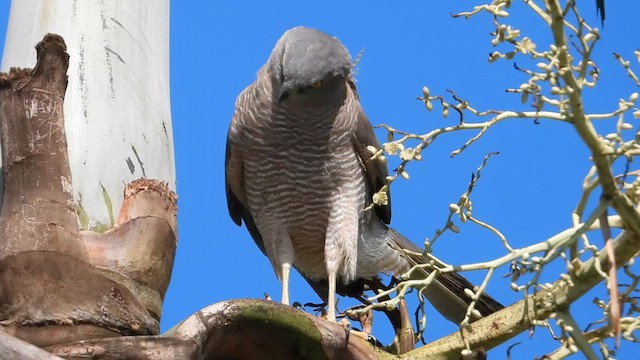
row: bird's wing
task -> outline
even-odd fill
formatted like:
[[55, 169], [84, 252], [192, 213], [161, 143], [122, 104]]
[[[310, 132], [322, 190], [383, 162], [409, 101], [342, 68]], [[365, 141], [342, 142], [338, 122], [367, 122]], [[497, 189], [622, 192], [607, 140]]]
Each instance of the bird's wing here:
[[248, 208], [244, 186], [244, 173], [242, 153], [239, 143], [239, 137], [242, 136], [242, 128], [245, 123], [241, 118], [245, 112], [239, 111], [239, 108], [245, 100], [246, 89], [240, 94], [238, 98], [234, 115], [228, 131], [227, 138], [225, 156], [225, 181], [227, 204], [229, 213], [234, 222], [239, 226], [244, 222], [253, 239], [262, 252], [266, 255], [266, 252], [261, 234], [256, 226]]
[[[349, 80], [349, 89], [353, 92], [354, 99], [358, 104], [354, 108], [358, 112], [355, 114], [347, 114], [354, 117], [356, 125], [352, 138], [352, 142], [366, 173], [369, 199], [385, 185], [388, 174], [387, 166], [380, 161], [371, 159], [371, 153], [367, 150], [367, 146], [373, 146], [379, 149], [380, 145], [373, 131], [373, 129], [362, 108], [359, 104], [359, 101], [355, 85], [352, 80]], [[391, 200], [390, 191], [387, 189], [388, 203], [384, 205], [375, 206], [375, 211], [378, 218], [386, 224], [389, 224], [391, 219]]]

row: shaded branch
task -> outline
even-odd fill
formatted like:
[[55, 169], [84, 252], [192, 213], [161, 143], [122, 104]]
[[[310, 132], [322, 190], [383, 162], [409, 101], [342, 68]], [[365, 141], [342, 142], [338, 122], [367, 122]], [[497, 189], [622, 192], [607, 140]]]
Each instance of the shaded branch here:
[[340, 359], [345, 360], [368, 359], [393, 359], [397, 357], [380, 350], [357, 336], [352, 336], [340, 325], [305, 313], [297, 309], [267, 300], [242, 299], [226, 301], [211, 305], [195, 313], [162, 336], [139, 336], [89, 340], [52, 346], [47, 348], [51, 353], [69, 359], [85, 359], [89, 357], [97, 358], [105, 356], [112, 358], [177, 359], [228, 358], [251, 359], [269, 358], [282, 359]]

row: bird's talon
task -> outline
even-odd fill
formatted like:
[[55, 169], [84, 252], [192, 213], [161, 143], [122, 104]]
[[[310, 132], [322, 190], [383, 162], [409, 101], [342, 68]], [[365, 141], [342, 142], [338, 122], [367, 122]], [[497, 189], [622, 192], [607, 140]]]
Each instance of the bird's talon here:
[[291, 306], [298, 309], [303, 310], [304, 310], [304, 304], [303, 306], [300, 302], [296, 301], [291, 305]]
[[367, 341], [377, 347], [384, 347], [384, 346], [381, 342], [377, 340], [377, 338], [370, 334], [368, 334]]
[[308, 309], [306, 308], [311, 308], [311, 311], [316, 312], [317, 316], [326, 318], [326, 304], [322, 303], [320, 304], [312, 303], [308, 302], [303, 305], [303, 308]]

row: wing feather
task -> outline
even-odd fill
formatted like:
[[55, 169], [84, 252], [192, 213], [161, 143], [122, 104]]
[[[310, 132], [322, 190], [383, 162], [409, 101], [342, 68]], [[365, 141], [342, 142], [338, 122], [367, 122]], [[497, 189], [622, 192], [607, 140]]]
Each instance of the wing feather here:
[[[367, 149], [368, 146], [373, 146], [379, 149], [381, 146], [376, 137], [372, 127], [362, 108], [359, 103], [359, 99], [355, 85], [352, 80], [348, 80], [349, 88], [354, 97], [354, 101], [357, 103], [355, 109], [357, 113], [355, 118], [356, 124], [352, 139], [353, 144], [363, 166], [366, 174], [369, 199], [385, 185], [388, 174], [388, 170], [386, 164], [376, 160], [371, 160], [371, 155]], [[389, 201], [386, 205], [375, 206], [374, 210], [381, 221], [388, 225], [391, 220], [391, 200], [390, 191], [387, 189], [387, 193]]]
[[225, 181], [227, 205], [230, 216], [239, 227], [244, 222], [254, 241], [261, 251], [266, 255], [266, 251], [262, 237], [252, 217], [247, 204], [244, 183], [244, 171], [241, 145], [239, 143], [239, 137], [242, 136], [242, 127], [246, 122], [240, 118], [245, 112], [239, 110], [244, 100], [245, 89], [238, 98], [234, 115], [228, 131], [227, 138], [225, 156]]

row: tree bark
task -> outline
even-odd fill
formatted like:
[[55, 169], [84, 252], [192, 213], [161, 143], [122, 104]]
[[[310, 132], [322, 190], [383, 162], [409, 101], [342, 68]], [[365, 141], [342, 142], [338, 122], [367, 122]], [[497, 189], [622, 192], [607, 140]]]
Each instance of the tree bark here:
[[[168, 79], [169, 2], [165, 0], [141, 2], [21, 0], [12, 2], [2, 65], [4, 73], [0, 80], [0, 128], [4, 190], [0, 194], [0, 324], [5, 332], [41, 346], [68, 341], [127, 335], [152, 335], [158, 333], [163, 299], [170, 279], [177, 237], [175, 179]], [[33, 71], [26, 69], [9, 70], [10, 66], [30, 66], [36, 58], [32, 45], [52, 31], [64, 35], [69, 48], [59, 36], [49, 35], [37, 46], [37, 63]]]
[[11, 336], [0, 330], [0, 359], [15, 359], [44, 360], [61, 360], [61, 358], [51, 354], [48, 352], [28, 343]]
[[156, 180], [138, 180], [127, 185], [122, 208], [115, 224], [109, 231], [100, 234], [79, 229], [73, 198], [73, 183], [69, 165], [63, 113], [67, 80], [68, 56], [63, 39], [56, 35], [48, 35], [36, 46], [38, 61], [34, 71], [15, 69], [0, 77], [0, 133], [3, 159], [4, 197], [0, 214], [0, 322], [5, 332], [35, 345], [42, 346], [65, 342], [122, 335], [149, 335], [158, 333], [162, 301], [169, 281], [176, 243], [176, 198], [166, 185]]
[[34, 67], [35, 57], [33, 46], [48, 33], [59, 34], [65, 39], [70, 56], [69, 63], [67, 95], [63, 105], [68, 146], [69, 167], [74, 178], [73, 199], [82, 230], [106, 231], [114, 225], [123, 200], [124, 185], [140, 178], [156, 179], [167, 183], [170, 190], [175, 191], [175, 174], [169, 86], [169, 0], [123, 1], [89, 0], [75, 1], [35, 0], [14, 0], [11, 4], [6, 40], [2, 60], [2, 71], [8, 72], [11, 67]]
[[348, 360], [393, 359], [397, 357], [381, 350], [357, 336], [352, 335], [340, 325], [305, 313], [297, 309], [267, 300], [241, 299], [226, 301], [211, 305], [197, 312], [176, 326], [163, 336], [141, 336], [91, 340], [57, 345], [47, 348], [52, 354], [69, 359], [101, 358], [106, 356], [110, 359], [147, 359], [151, 360], [170, 359], [192, 360], [201, 359], [324, 359]]

